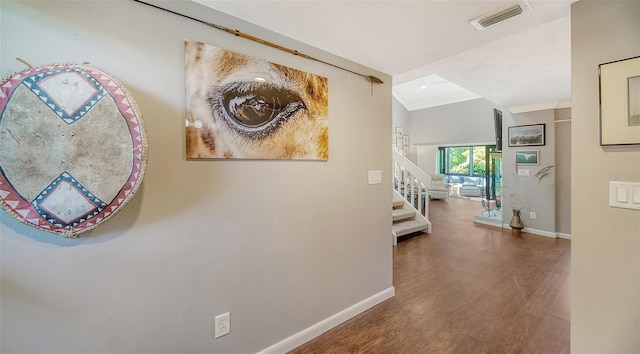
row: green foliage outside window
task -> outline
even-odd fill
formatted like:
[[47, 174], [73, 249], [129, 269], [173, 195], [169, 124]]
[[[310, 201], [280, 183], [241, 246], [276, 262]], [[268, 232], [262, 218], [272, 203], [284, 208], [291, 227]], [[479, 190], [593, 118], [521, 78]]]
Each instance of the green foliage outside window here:
[[482, 175], [485, 173], [487, 165], [486, 166], [487, 152], [485, 146], [473, 146], [473, 174], [477, 176], [478, 175]]
[[481, 177], [485, 175], [487, 171], [487, 161], [489, 153], [495, 150], [495, 146], [486, 146], [483, 145], [479, 146], [440, 147], [439, 159], [438, 163], [441, 173], [448, 174], [471, 176]]
[[449, 169], [449, 173], [456, 174], [460, 174], [469, 175], [470, 158], [470, 151], [469, 147], [452, 147], [448, 148], [449, 156], [449, 163], [448, 165]]

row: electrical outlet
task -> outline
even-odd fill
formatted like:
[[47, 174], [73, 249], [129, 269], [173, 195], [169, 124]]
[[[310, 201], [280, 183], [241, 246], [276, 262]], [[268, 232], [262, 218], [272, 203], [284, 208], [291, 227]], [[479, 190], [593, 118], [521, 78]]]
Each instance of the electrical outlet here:
[[218, 338], [228, 334], [230, 333], [230, 313], [228, 312], [217, 316], [215, 316], [215, 321], [214, 338]]
[[530, 212], [530, 219], [536, 219], [537, 217], [537, 216], [536, 212], [532, 212], [534, 211]]

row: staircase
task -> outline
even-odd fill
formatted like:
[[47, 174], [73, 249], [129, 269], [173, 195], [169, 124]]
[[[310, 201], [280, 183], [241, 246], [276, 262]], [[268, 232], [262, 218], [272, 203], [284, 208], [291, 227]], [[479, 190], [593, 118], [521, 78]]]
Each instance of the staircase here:
[[431, 223], [428, 219], [429, 211], [429, 204], [428, 187], [431, 181], [431, 177], [406, 158], [396, 151], [393, 151], [392, 155], [393, 159], [394, 187], [393, 195], [392, 218], [393, 222], [392, 231], [395, 246], [397, 243], [397, 237], [420, 231], [431, 233]]
[[394, 189], [393, 196], [392, 219], [393, 220], [392, 231], [394, 239], [394, 245], [397, 244], [397, 238], [411, 233], [422, 231], [422, 232], [431, 233], [431, 223], [427, 220], [396, 191]]

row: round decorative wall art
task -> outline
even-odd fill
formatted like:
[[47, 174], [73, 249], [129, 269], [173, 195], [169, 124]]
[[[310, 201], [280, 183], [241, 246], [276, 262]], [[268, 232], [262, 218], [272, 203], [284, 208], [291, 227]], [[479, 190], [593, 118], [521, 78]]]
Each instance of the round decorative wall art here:
[[141, 183], [147, 162], [147, 139], [141, 115], [133, 98], [120, 82], [105, 72], [85, 64], [56, 64], [27, 69], [0, 80], [0, 203], [6, 212], [27, 225], [66, 237], [74, 237], [95, 227], [115, 215], [134, 195]]

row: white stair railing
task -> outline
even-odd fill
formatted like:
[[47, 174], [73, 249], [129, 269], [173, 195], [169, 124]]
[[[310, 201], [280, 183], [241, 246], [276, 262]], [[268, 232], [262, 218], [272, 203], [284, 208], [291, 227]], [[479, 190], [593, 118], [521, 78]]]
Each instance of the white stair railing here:
[[428, 188], [431, 183], [431, 176], [422, 170], [416, 165], [400, 153], [398, 151], [392, 150], [394, 182], [394, 189], [400, 193], [420, 214], [424, 216], [427, 222], [429, 218], [429, 205]]

